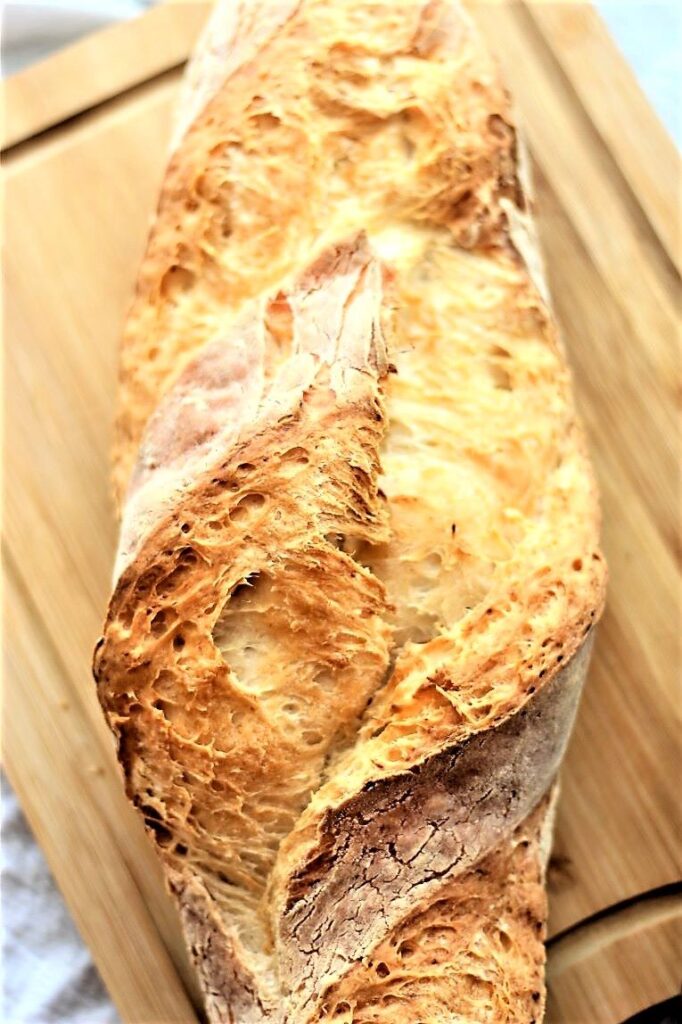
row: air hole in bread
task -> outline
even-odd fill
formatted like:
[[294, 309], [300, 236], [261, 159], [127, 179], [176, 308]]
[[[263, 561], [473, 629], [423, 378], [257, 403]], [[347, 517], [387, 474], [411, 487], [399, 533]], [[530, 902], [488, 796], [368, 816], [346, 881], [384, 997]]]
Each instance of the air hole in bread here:
[[492, 983], [476, 975], [469, 973], [463, 979], [468, 985], [470, 992], [475, 993], [477, 998], [484, 998], [489, 1001], [493, 993], [493, 987]]
[[504, 391], [512, 391], [512, 386], [511, 377], [508, 371], [502, 366], [494, 362], [488, 364], [490, 376], [493, 384], [496, 389]]
[[153, 635], [158, 637], [166, 631], [168, 624], [168, 616], [165, 609], [162, 609], [154, 615], [150, 622], [150, 628]]
[[[271, 595], [272, 581], [267, 573], [252, 572], [233, 587], [213, 629], [213, 639], [230, 670], [237, 678], [242, 687], [254, 693], [262, 692], [267, 687], [269, 672], [262, 660], [267, 655], [269, 640], [268, 613], [273, 603]], [[244, 717], [240, 711], [237, 720], [233, 717], [232, 724], [236, 726]]]
[[267, 576], [259, 572], [253, 572], [246, 576], [241, 582], [234, 586], [230, 593], [229, 597], [231, 604], [230, 611], [234, 611], [240, 599], [246, 598], [260, 582], [266, 582]]
[[[152, 702], [152, 706], [155, 710], [160, 711], [167, 722], [172, 723], [182, 714], [181, 708], [172, 702], [161, 699], [157, 699]], [[193, 780], [190, 778], [185, 778], [185, 773], [183, 773], [183, 781], [187, 783]]]
[[[178, 688], [178, 683], [175, 673], [165, 668], [159, 673], [154, 682], [153, 687], [158, 695], [169, 698], [177, 695]], [[177, 618], [174, 612], [174, 618]]]
[[275, 130], [279, 128], [282, 120], [270, 111], [266, 112], [260, 112], [252, 114], [248, 119], [249, 122], [259, 134], [271, 130]]
[[195, 282], [196, 278], [194, 273], [187, 268], [180, 265], [173, 265], [166, 271], [161, 280], [160, 291], [163, 298], [173, 301], [191, 289]]
[[233, 232], [233, 219], [230, 211], [225, 211], [220, 215], [217, 216], [211, 221], [214, 234], [217, 234], [220, 240], [227, 241], [231, 236]]
[[304, 448], [297, 446], [282, 453], [280, 457], [280, 463], [279, 472], [281, 477], [285, 479], [290, 479], [302, 471], [310, 462], [310, 458], [309, 454]]
[[281, 456], [281, 461], [296, 462], [305, 465], [309, 463], [310, 459], [309, 454], [304, 447], [297, 446], [283, 452]]
[[157, 843], [161, 846], [168, 846], [172, 840], [172, 834], [164, 824], [160, 814], [156, 808], [146, 805], [139, 805], [139, 808], [144, 817], [145, 825], [154, 832]]
[[363, 555], [370, 547], [363, 538], [349, 534], [341, 537], [341, 542], [340, 547], [343, 551], [360, 564], [365, 564], [363, 560]]
[[492, 113], [487, 119], [487, 125], [490, 133], [501, 140], [506, 141], [513, 137], [515, 133], [513, 127], [508, 124], [498, 113]]
[[264, 505], [266, 500], [264, 495], [259, 493], [249, 493], [240, 498], [239, 500], [229, 513], [229, 518], [231, 522], [243, 525], [253, 518]]
[[202, 198], [224, 210], [228, 210], [232, 191], [232, 183], [226, 178], [225, 171], [229, 171], [228, 164], [230, 157], [230, 147], [222, 142], [209, 150], [209, 155], [212, 159], [205, 172], [194, 179], [194, 191]]
[[328, 670], [321, 670], [314, 675], [314, 684], [324, 690], [332, 690], [335, 686], [335, 681], [334, 674]]
[[185, 564], [180, 563], [175, 568], [158, 582], [156, 586], [156, 592], [159, 597], [164, 598], [168, 597], [179, 585], [186, 576], [190, 567], [189, 563]]

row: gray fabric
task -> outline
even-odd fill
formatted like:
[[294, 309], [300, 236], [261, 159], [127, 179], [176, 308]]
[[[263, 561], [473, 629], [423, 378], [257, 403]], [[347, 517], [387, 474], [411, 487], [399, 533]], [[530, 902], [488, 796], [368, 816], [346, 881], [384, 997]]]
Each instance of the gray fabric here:
[[5, 1024], [116, 1024], [118, 1017], [110, 1002], [89, 955], [78, 934], [55, 886], [47, 864], [31, 833], [14, 795], [3, 776], [2, 783], [2, 865], [1, 878], [3, 933], [2, 939], [3, 981], [2, 1019]]

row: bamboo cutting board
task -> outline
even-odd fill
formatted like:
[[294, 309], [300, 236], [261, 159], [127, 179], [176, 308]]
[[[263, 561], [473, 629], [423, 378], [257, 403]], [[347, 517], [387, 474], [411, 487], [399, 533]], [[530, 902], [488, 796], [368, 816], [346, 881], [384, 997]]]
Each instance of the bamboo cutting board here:
[[[124, 1022], [196, 1022], [195, 994], [174, 915], [163, 892], [155, 857], [122, 792], [111, 741], [97, 705], [89, 665], [109, 590], [115, 535], [108, 485], [108, 454], [115, 388], [117, 341], [158, 187], [181, 68], [208, 10], [203, 3], [171, 3], [91, 38], [8, 81], [5, 88], [6, 207], [5, 306], [6, 356], [5, 629], [4, 764], [40, 844]], [[674, 949], [682, 942], [676, 792], [679, 781], [678, 619], [676, 387], [680, 169], [677, 154], [595, 13], [585, 4], [486, 3], [476, 10], [482, 26], [502, 60], [519, 106], [535, 164], [540, 226], [555, 304], [568, 346], [602, 489], [605, 545], [611, 572], [609, 603], [567, 763], [551, 877], [550, 1022], [613, 1024], [647, 1005], [673, 995], [680, 985]]]

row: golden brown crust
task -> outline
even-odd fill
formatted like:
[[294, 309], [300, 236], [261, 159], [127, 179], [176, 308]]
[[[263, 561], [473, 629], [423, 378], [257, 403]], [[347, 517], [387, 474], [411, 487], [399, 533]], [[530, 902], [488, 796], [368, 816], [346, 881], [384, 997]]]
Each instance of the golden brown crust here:
[[[463, 15], [442, 2], [370, 3], [358, 14], [354, 0], [327, 5], [318, 0], [286, 5], [277, 0], [262, 0], [257, 4], [242, 1], [236, 6], [243, 24], [224, 27], [239, 39], [239, 55], [226, 66], [227, 80], [189, 127], [169, 163], [122, 345], [120, 409], [115, 452], [116, 487], [122, 500], [145, 423], [188, 357], [235, 316], [246, 301], [277, 285], [310, 261], [310, 251], [326, 233], [334, 241], [354, 231], [403, 219], [445, 225], [459, 243], [471, 248], [498, 239], [505, 218], [498, 198], [515, 195], [514, 158], [515, 137], [507, 100], [491, 61], [472, 39]], [[255, 29], [283, 21], [274, 36]], [[255, 31], [261, 48], [255, 51], [249, 40]], [[451, 90], [453, 73], [460, 78], [457, 89]], [[219, 4], [215, 17], [232, 5]]]
[[546, 302], [508, 97], [464, 13], [450, 3], [377, 0], [242, 0], [219, 8], [192, 68], [169, 167], [123, 344], [116, 470], [123, 517], [115, 588], [95, 664], [99, 695], [118, 744], [128, 792], [154, 835], [215, 1022], [414, 1021], [529, 1021], [541, 1017], [542, 819], [573, 719], [604, 592], [596, 494], [559, 339]]

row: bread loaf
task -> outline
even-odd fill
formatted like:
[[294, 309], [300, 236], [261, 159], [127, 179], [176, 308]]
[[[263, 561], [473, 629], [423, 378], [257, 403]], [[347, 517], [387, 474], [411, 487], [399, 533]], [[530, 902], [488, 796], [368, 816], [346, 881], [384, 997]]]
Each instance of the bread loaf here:
[[595, 487], [571, 395], [570, 377], [542, 279], [519, 140], [509, 97], [465, 10], [447, 0], [220, 0], [186, 77], [168, 167], [123, 340], [114, 476], [122, 520], [114, 590], [94, 664], [100, 700], [117, 742], [127, 790], [155, 841], [214, 1024], [427, 1024], [541, 1021], [544, 1003], [545, 868], [559, 765], [570, 733], [605, 584]]

